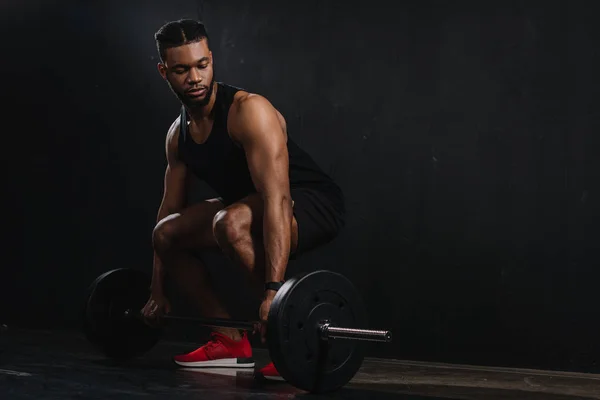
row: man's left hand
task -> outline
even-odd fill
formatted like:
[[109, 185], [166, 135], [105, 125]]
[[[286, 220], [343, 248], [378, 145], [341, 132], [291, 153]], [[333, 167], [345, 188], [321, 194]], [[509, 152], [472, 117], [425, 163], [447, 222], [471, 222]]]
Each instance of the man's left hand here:
[[261, 336], [261, 340], [263, 344], [266, 343], [267, 322], [270, 308], [272, 302], [275, 295], [275, 292], [269, 290], [265, 295], [260, 307], [259, 312], [259, 316], [261, 324], [260, 326]]

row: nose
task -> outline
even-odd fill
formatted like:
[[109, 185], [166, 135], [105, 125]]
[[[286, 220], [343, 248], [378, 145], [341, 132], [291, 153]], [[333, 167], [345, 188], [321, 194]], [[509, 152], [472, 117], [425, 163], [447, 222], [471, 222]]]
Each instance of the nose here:
[[202, 77], [198, 70], [195, 68], [191, 68], [189, 73], [188, 78], [189, 83], [195, 83], [200, 82], [202, 81]]

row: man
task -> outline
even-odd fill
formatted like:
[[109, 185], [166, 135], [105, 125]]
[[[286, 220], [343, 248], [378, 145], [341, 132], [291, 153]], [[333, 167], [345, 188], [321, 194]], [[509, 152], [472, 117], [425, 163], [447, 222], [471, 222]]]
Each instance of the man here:
[[[167, 23], [159, 29], [155, 36], [161, 61], [158, 65], [159, 72], [182, 103], [181, 113], [168, 130], [166, 141], [167, 166], [164, 181], [164, 192], [153, 234], [154, 257], [151, 296], [142, 312], [149, 324], [157, 323], [163, 314], [170, 312], [170, 305], [164, 293], [164, 279], [167, 274], [206, 317], [230, 318], [211, 286], [207, 272], [195, 254], [203, 249], [220, 248], [229, 259], [241, 266], [258, 285], [262, 302], [259, 312], [259, 320], [266, 321], [271, 303], [285, 276], [288, 260], [331, 241], [344, 225], [344, 202], [340, 188], [287, 135], [285, 119], [265, 97], [215, 81], [212, 55], [204, 25], [194, 20], [180, 20]], [[209, 342], [191, 353], [173, 357], [176, 364], [188, 367], [255, 367], [247, 333], [232, 329], [215, 329]], [[190, 175], [203, 180], [221, 196], [188, 206], [186, 189]], [[278, 374], [270, 363], [259, 371], [264, 377], [277, 379]], [[265, 329], [263, 325], [262, 338], [264, 343]]]

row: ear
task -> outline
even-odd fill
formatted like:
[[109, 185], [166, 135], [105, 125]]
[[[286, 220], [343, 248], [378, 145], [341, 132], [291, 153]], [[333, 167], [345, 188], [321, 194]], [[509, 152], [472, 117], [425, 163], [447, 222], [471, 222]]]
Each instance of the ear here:
[[158, 63], [157, 66], [157, 70], [158, 68], [159, 74], [163, 77], [161, 78], [166, 79], [166, 72], [167, 74], [166, 66], [162, 63]]

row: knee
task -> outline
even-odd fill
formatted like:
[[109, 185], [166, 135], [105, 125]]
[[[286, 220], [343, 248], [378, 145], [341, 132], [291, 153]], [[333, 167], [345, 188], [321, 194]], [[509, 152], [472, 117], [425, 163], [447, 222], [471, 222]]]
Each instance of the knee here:
[[244, 215], [232, 207], [232, 208], [221, 210], [215, 216], [213, 220], [213, 234], [219, 246], [234, 244], [247, 237], [249, 230], [249, 221], [245, 221]]
[[154, 229], [152, 238], [154, 250], [159, 254], [163, 254], [167, 252], [173, 248], [175, 242], [176, 236], [176, 230], [177, 230], [175, 221], [179, 214], [173, 214], [164, 218], [158, 222]]

